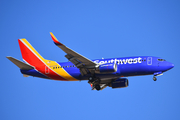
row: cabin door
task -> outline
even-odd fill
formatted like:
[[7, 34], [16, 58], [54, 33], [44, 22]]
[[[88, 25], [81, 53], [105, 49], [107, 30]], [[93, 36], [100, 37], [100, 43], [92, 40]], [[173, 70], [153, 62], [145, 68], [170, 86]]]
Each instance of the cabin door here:
[[45, 68], [45, 74], [49, 74], [49, 69], [46, 65]]
[[147, 60], [147, 65], [152, 65], [152, 57], [148, 57]]

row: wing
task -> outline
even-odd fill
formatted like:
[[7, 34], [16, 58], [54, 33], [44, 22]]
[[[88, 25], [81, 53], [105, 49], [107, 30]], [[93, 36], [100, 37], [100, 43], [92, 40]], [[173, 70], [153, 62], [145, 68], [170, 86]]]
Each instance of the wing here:
[[74, 51], [67, 47], [63, 44], [59, 42], [53, 34], [51, 31], [50, 34], [52, 38], [52, 39], [56, 45], [66, 53], [67, 53], [65, 56], [68, 60], [72, 62], [76, 67], [80, 69], [81, 74], [84, 75], [88, 73], [88, 72], [92, 72], [90, 73], [94, 72], [95, 66], [97, 65], [99, 64], [97, 64], [85, 57]]

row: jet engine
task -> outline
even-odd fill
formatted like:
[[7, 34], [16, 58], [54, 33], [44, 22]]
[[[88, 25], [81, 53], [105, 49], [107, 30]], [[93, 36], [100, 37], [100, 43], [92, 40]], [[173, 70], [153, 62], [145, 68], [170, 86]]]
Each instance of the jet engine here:
[[95, 69], [100, 73], [112, 73], [117, 71], [117, 67], [116, 63], [105, 63], [107, 64], [102, 64], [98, 66], [99, 67]]
[[128, 79], [124, 78], [120, 78], [116, 80], [111, 82], [110, 86], [108, 87], [117, 88], [121, 88], [128, 87], [129, 84]]

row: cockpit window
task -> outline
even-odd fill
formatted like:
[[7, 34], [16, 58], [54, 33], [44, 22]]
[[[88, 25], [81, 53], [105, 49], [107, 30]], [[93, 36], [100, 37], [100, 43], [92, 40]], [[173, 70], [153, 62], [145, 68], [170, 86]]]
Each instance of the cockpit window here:
[[167, 61], [164, 59], [158, 59], [158, 61]]

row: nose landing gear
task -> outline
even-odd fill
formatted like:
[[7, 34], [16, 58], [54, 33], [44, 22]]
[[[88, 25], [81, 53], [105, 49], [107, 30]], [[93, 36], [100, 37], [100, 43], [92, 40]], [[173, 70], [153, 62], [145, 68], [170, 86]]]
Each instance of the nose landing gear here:
[[159, 72], [154, 73], [153, 80], [156, 81], [157, 80], [156, 76], [164, 75], [163, 74], [163, 72], [161, 71]]
[[156, 81], [157, 81], [157, 79], [154, 75], [153, 80]]

